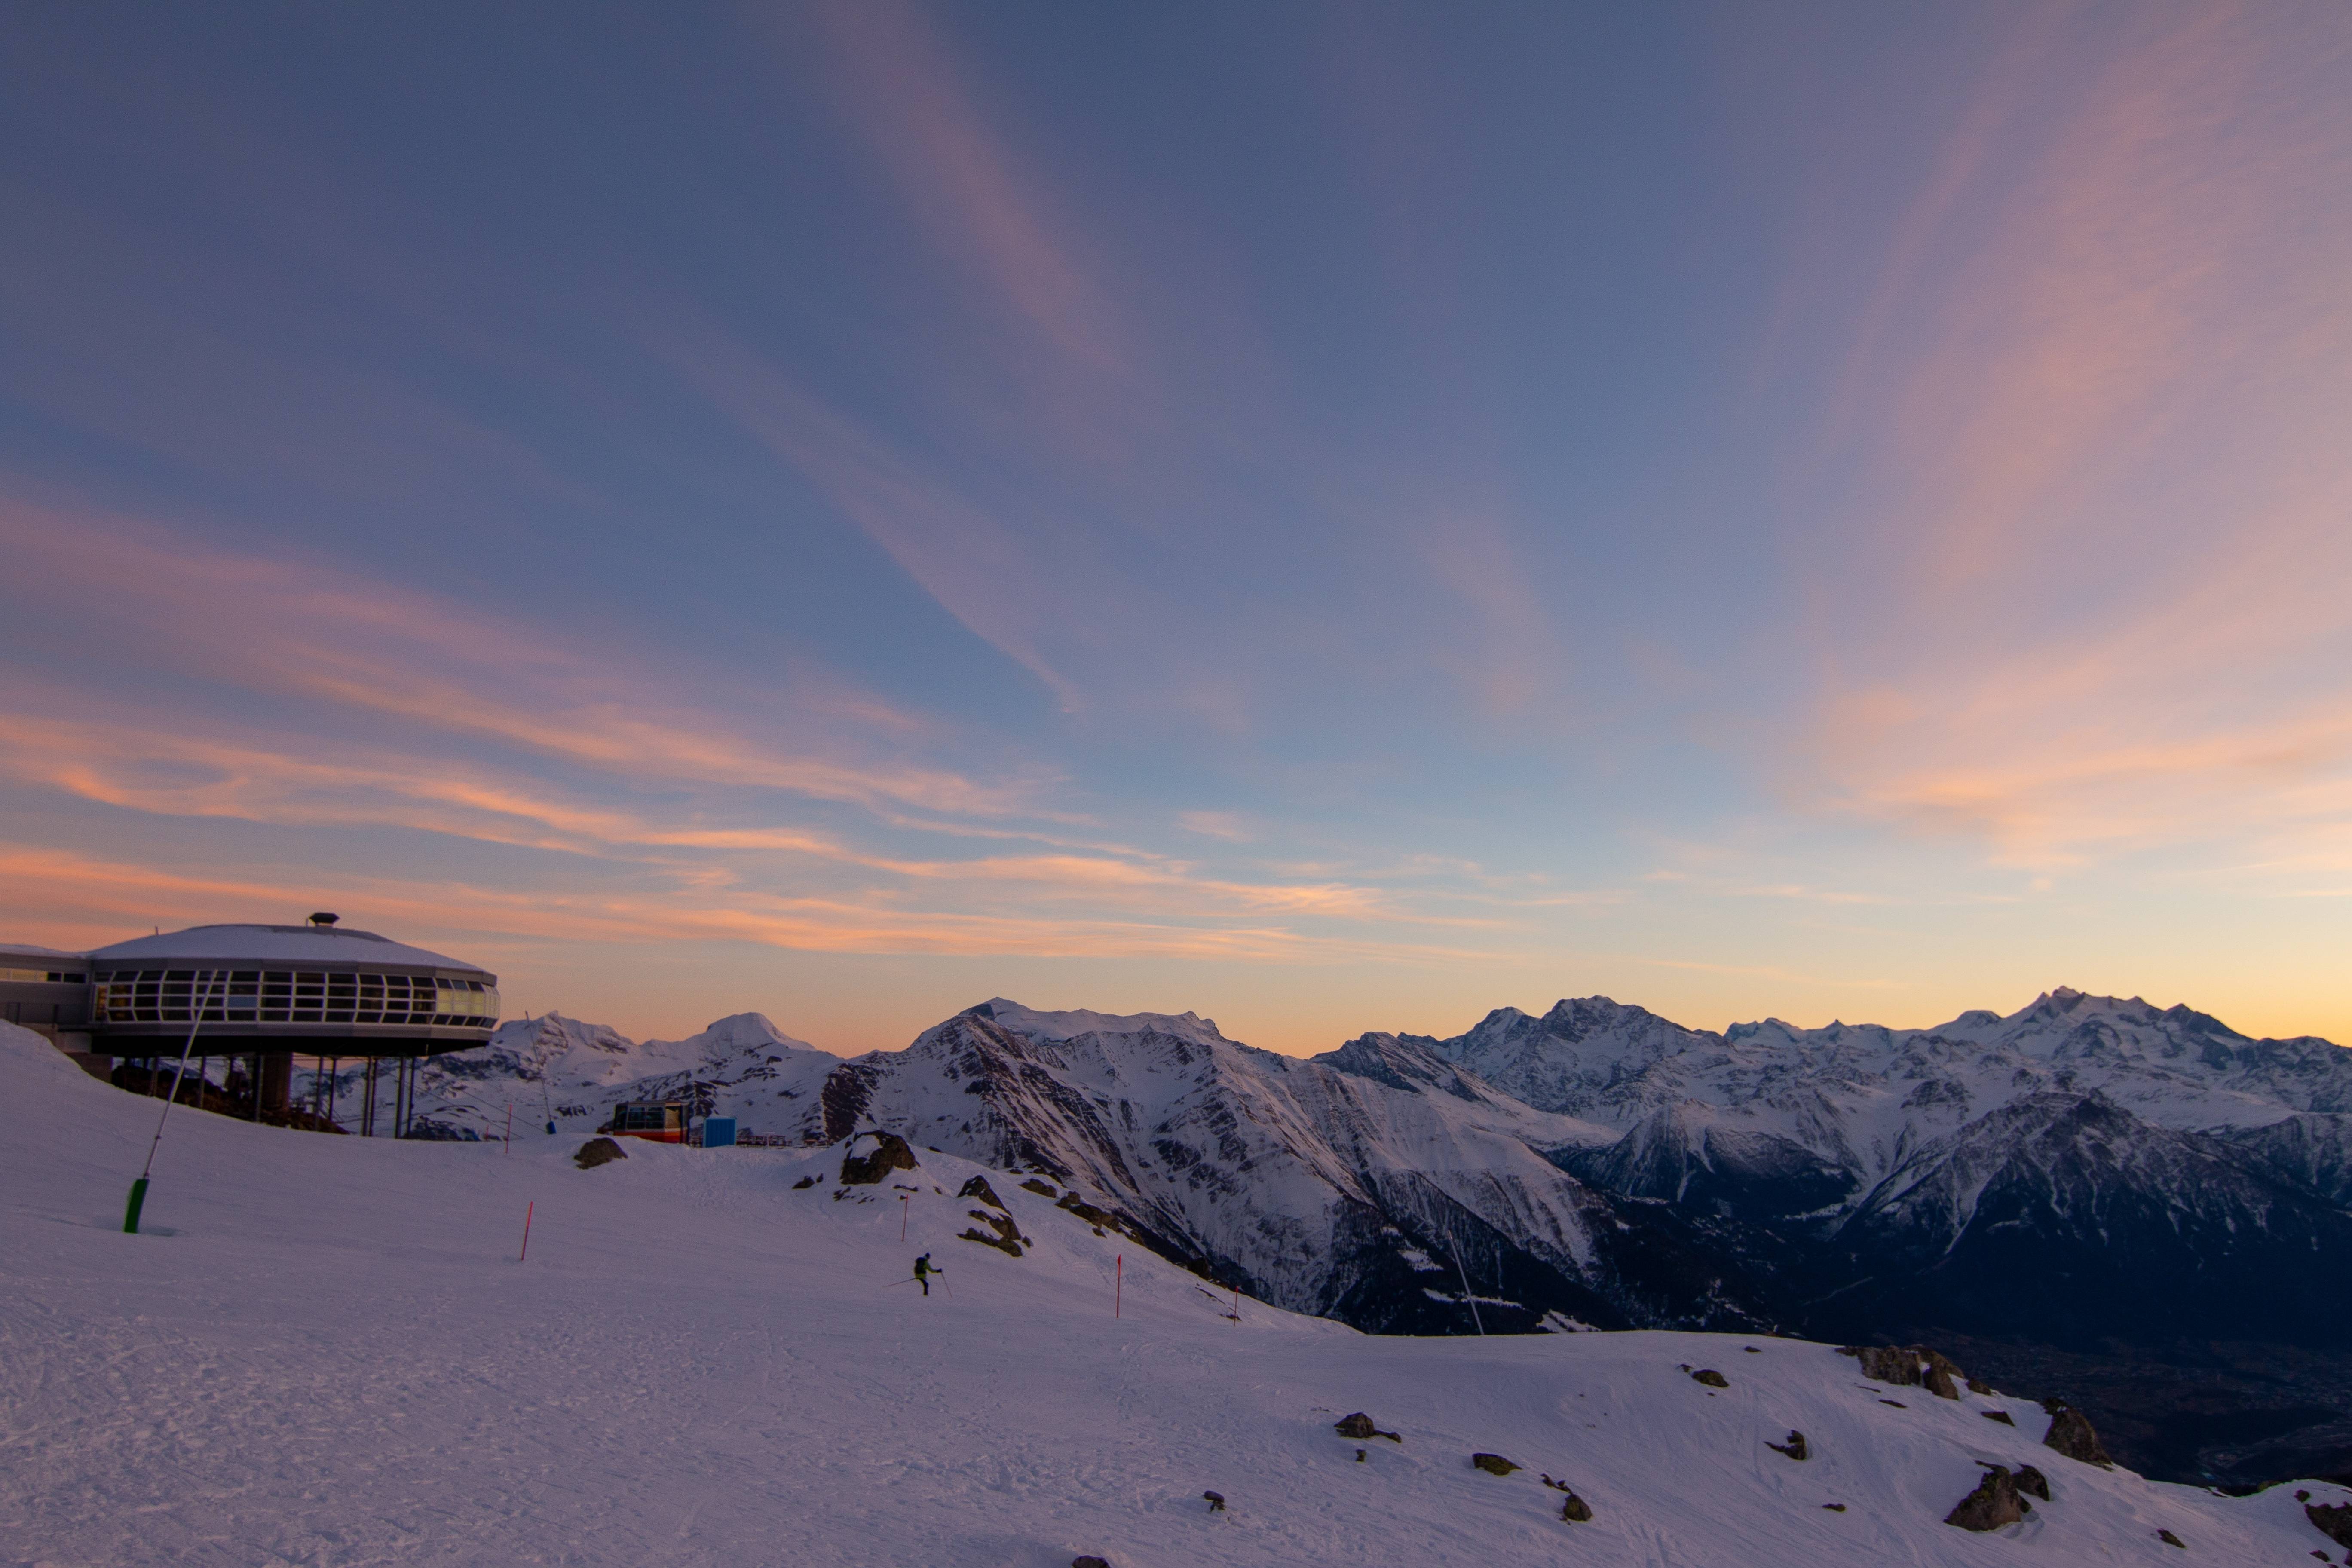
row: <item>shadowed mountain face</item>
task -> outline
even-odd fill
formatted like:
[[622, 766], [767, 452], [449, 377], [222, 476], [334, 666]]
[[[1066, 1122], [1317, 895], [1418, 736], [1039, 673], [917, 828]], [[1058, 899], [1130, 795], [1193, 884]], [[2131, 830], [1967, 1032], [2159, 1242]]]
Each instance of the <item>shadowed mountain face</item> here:
[[1591, 1189], [1541, 1152], [1595, 1131], [1506, 1097], [1424, 1049], [1377, 1035], [1307, 1063], [1236, 1045], [1197, 1016], [1040, 1014], [1000, 1000], [948, 1019], [906, 1049], [843, 1063], [798, 1126], [803, 1136], [832, 1141], [868, 1125], [1007, 1170], [1034, 1172], [1113, 1215], [1138, 1242], [1265, 1300], [1386, 1331], [1436, 1332], [1645, 1324], [1666, 1310], [1730, 1327], [1759, 1321], [1727, 1300], [1722, 1310], [1687, 1310], [1721, 1282], [1694, 1236], [1676, 1219]]
[[[1260, 1299], [1381, 1331], [1427, 1333], [1672, 1326], [1969, 1345], [2003, 1367], [2160, 1367], [2147, 1410], [2113, 1385], [2053, 1389], [2116, 1417], [2126, 1462], [2185, 1479], [2251, 1479], [2271, 1453], [2310, 1457], [2352, 1428], [2352, 1397], [2263, 1391], [2244, 1346], [2322, 1354], [2352, 1338], [2335, 1307], [2352, 1280], [2352, 1054], [2320, 1040], [2251, 1041], [2204, 1015], [2060, 990], [2008, 1016], [1975, 1011], [1932, 1030], [1768, 1023], [1697, 1032], [1601, 997], [1562, 1002], [1540, 1017], [1504, 1008], [1450, 1040], [1374, 1033], [1303, 1062], [1236, 1044], [1199, 1016], [1037, 1012], [1001, 999], [958, 1014], [900, 1050], [840, 1062], [739, 1019], [666, 1051], [666, 1087], [714, 1074], [711, 1092], [751, 1129], [829, 1143], [870, 1127], [1049, 1183], [1106, 1227]], [[564, 1047], [611, 1085], [631, 1077], [601, 1039]], [[2240, 1346], [2229, 1374], [2189, 1372], [2217, 1342]]]

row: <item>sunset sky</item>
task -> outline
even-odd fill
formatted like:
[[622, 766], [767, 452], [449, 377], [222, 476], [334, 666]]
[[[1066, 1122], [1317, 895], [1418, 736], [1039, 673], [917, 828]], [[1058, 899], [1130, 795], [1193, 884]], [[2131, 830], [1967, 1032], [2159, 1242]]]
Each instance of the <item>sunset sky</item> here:
[[205, 921], [297, 921], [313, 909], [499, 970], [510, 1015], [549, 1008], [671, 1037], [745, 1009], [831, 1050], [893, 1046], [972, 1001], [1202, 1013], [1252, 1044], [1307, 1053], [1370, 1028], [1458, 1033], [1492, 1007], [1603, 993], [1696, 1026], [1767, 1016], [1923, 1025], [2061, 985], [2191, 1004], [2252, 1033], [2352, 1035], [2352, 10], [2331, 0], [2231, 5], [887, 5], [6, 7], [0, 26], [0, 938], [78, 947]]

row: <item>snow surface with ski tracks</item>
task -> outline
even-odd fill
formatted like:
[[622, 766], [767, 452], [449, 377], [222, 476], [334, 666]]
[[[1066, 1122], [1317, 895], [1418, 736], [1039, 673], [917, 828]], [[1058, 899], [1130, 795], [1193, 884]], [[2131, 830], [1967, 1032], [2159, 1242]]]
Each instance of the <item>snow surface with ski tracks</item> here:
[[[2307, 1563], [2326, 1542], [2285, 1488], [2235, 1500], [2072, 1462], [2039, 1444], [2047, 1419], [2032, 1401], [1880, 1387], [1825, 1345], [1670, 1331], [1450, 1340], [1369, 1337], [1224, 1295], [993, 1172], [986, 1177], [1032, 1244], [1018, 1259], [957, 1237], [981, 1203], [954, 1195], [979, 1166], [933, 1152], [878, 1186], [843, 1189], [840, 1149], [710, 1151], [632, 1143], [626, 1161], [579, 1171], [575, 1138], [499, 1144], [329, 1138], [173, 1110], [140, 1237], [121, 1234], [121, 1203], [162, 1108], [93, 1081], [33, 1036], [0, 1025], [0, 1096], [23, 1113], [0, 1160], [0, 1560], [11, 1564], [817, 1563], [1060, 1568], [1087, 1552], [1118, 1565], [1632, 1563], [1664, 1568], [1831, 1568], [1843, 1564]], [[2023, 1524], [1979, 1536], [1941, 1523], [1984, 1463], [2039, 1466], [2054, 1493]], [[1360, 1409], [1403, 1440], [1347, 1441], [1332, 1423]], [[1594, 1518], [1569, 1524], [1545, 1473], [1575, 1488]], [[908, 1276], [922, 1251], [947, 1270], [928, 1300]], [[1803, 1430], [1813, 1457], [1800, 1464], [1766, 1446]], [[1470, 1466], [1481, 1450], [1527, 1468], [1499, 1478]], [[1684, 1368], [1717, 1368], [1729, 1386], [1712, 1392]]]

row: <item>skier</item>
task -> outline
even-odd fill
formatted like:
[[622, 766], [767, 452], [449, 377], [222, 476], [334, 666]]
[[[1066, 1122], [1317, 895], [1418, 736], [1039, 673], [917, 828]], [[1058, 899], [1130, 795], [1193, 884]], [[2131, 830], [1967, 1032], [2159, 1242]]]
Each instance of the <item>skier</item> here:
[[930, 1263], [929, 1254], [926, 1253], [919, 1257], [913, 1266], [913, 1274], [916, 1280], [920, 1284], [923, 1295], [927, 1298], [929, 1294], [929, 1280], [930, 1277], [944, 1274], [942, 1270]]

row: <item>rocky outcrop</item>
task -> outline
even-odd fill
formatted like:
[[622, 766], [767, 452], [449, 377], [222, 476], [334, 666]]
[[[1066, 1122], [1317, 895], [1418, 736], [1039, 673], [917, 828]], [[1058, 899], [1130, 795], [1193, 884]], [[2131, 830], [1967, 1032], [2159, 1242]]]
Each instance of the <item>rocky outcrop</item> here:
[[1768, 1443], [1767, 1447], [1785, 1455], [1793, 1460], [1802, 1462], [1810, 1459], [1810, 1449], [1805, 1435], [1801, 1431], [1792, 1429], [1789, 1432], [1787, 1441], [1783, 1443]]
[[1486, 1473], [1497, 1476], [1508, 1476], [1521, 1468], [1503, 1456], [1487, 1452], [1477, 1452], [1471, 1457], [1471, 1462], [1474, 1467]]
[[2024, 1516], [2013, 1474], [2005, 1467], [1991, 1466], [1974, 1489], [1960, 1500], [1945, 1519], [1947, 1524], [1972, 1531], [1985, 1532], [2020, 1522]]
[[835, 1142], [850, 1135], [863, 1118], [879, 1072], [865, 1063], [852, 1063], [832, 1069], [824, 1081], [818, 1099], [823, 1138], [825, 1142]]
[[978, 1200], [1002, 1210], [1006, 1206], [995, 1194], [984, 1176], [976, 1173], [960, 1188], [957, 1195], [961, 1198]]
[[2352, 1552], [2352, 1504], [2326, 1505], [2306, 1503], [2305, 1511], [2310, 1523], [2339, 1546]]
[[1401, 1443], [1402, 1439], [1397, 1433], [1381, 1430], [1366, 1413], [1357, 1412], [1343, 1417], [1334, 1425], [1334, 1429], [1341, 1436], [1359, 1441], [1380, 1437]]
[[1875, 1381], [1903, 1386], [1920, 1386], [1938, 1397], [1956, 1400], [1959, 1397], [1959, 1382], [1966, 1377], [1958, 1365], [1939, 1352], [1920, 1347], [1845, 1346], [1838, 1352], [1857, 1358], [1864, 1375]]
[[2105, 1450], [2089, 1418], [2081, 1410], [2053, 1402], [2046, 1406], [2053, 1417], [2043, 1441], [2045, 1445], [2064, 1457], [2103, 1468], [2112, 1468], [2113, 1462]]
[[1709, 1368], [1694, 1371], [1690, 1374], [1694, 1381], [1711, 1388], [1724, 1389], [1728, 1387], [1727, 1379], [1719, 1371]]
[[2036, 1467], [2025, 1466], [2019, 1468], [2014, 1475], [2014, 1483], [2020, 1493], [2036, 1498], [2043, 1501], [2051, 1500], [2051, 1489], [2046, 1478]]
[[959, 1238], [976, 1242], [998, 1249], [1015, 1258], [1022, 1257], [1024, 1245], [1029, 1241], [1009, 1214], [992, 1214], [982, 1209], [968, 1210], [968, 1216], [987, 1228], [968, 1227], [959, 1235]]
[[891, 1132], [873, 1131], [857, 1135], [859, 1139], [870, 1137], [876, 1141], [874, 1148], [863, 1155], [854, 1152], [857, 1140], [852, 1140], [850, 1152], [845, 1152], [839, 1178], [843, 1185], [878, 1184], [893, 1171], [911, 1171], [919, 1168], [910, 1147], [904, 1139]]
[[626, 1153], [613, 1138], [598, 1137], [589, 1140], [574, 1154], [575, 1164], [582, 1170], [592, 1169], [614, 1161], [626, 1159]]
[[1545, 1487], [1565, 1494], [1560, 1518], [1568, 1522], [1589, 1522], [1593, 1516], [1590, 1506], [1566, 1482], [1554, 1479], [1547, 1473], [1542, 1475], [1542, 1482]]

